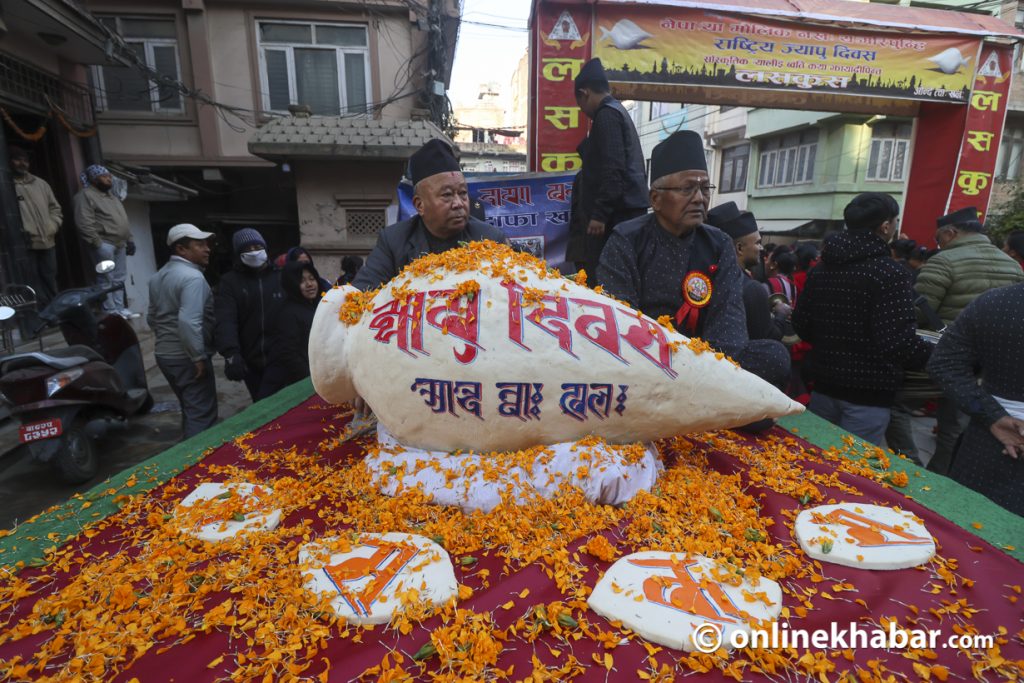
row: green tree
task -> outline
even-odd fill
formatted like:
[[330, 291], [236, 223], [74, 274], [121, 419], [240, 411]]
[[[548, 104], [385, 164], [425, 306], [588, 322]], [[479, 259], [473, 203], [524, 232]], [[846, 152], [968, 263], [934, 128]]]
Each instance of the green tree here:
[[986, 232], [996, 244], [1001, 244], [1007, 234], [1015, 230], [1024, 230], [1024, 183], [1018, 180], [1014, 184], [1010, 195], [1005, 201], [991, 210], [985, 220]]

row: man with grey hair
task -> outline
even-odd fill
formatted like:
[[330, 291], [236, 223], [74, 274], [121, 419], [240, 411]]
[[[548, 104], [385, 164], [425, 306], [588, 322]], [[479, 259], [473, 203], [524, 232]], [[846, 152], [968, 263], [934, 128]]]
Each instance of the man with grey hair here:
[[409, 263], [425, 253], [440, 253], [455, 248], [462, 242], [486, 240], [508, 243], [503, 233], [489, 224], [471, 216], [467, 182], [449, 144], [436, 138], [429, 141], [413, 154], [409, 161], [409, 178], [415, 185], [413, 201], [418, 215], [388, 226], [382, 231], [375, 247], [352, 282], [353, 286], [363, 291], [377, 288], [391, 280]]
[[[114, 268], [111, 272], [98, 274], [97, 281], [104, 286], [124, 283], [127, 277], [127, 257], [134, 254], [135, 246], [131, 239], [131, 229], [125, 209], [120, 199], [112, 193], [113, 179], [109, 170], [101, 165], [95, 164], [88, 167], [82, 174], [83, 189], [73, 199], [75, 220], [81, 240], [89, 247], [94, 263], [113, 260]], [[138, 315], [126, 308], [124, 289], [109, 293], [103, 303], [103, 310], [119, 314], [125, 317], [134, 317]]]
[[652, 152], [650, 200], [653, 212], [616, 225], [601, 255], [598, 271], [601, 284], [610, 295], [626, 302], [654, 319], [667, 314], [679, 332], [706, 340], [711, 346], [735, 359], [742, 368], [781, 388], [789, 380], [790, 358], [782, 343], [769, 339], [749, 340], [743, 297], [744, 278], [731, 237], [705, 222], [711, 193], [702, 138], [693, 131], [679, 131], [657, 145]]

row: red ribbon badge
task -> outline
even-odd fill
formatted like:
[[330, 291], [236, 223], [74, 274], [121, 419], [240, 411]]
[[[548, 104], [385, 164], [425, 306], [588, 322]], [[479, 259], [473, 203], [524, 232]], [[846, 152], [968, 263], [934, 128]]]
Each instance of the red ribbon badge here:
[[677, 326], [682, 324], [687, 333], [692, 334], [696, 331], [699, 320], [700, 310], [709, 304], [712, 296], [713, 287], [711, 279], [701, 271], [692, 271], [685, 276], [682, 285], [682, 291], [684, 299], [684, 303], [676, 313], [675, 320]]

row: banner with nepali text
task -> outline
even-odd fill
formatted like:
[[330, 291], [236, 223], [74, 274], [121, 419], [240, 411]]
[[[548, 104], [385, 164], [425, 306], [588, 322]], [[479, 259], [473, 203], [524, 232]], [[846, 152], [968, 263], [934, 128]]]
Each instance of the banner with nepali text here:
[[695, 8], [597, 4], [592, 53], [603, 61], [610, 81], [616, 82], [766, 89], [964, 103], [968, 101], [980, 39], [966, 36], [936, 36], [932, 34], [859, 31], [792, 23], [702, 10]]
[[983, 48], [968, 107], [964, 134], [954, 182], [950, 194], [946, 213], [970, 206], [976, 207], [983, 220], [987, 212], [998, 156], [1001, 137], [1008, 108], [1013, 68], [1013, 46], [986, 44]]
[[531, 91], [530, 170], [552, 173], [575, 172], [580, 170], [582, 163], [576, 149], [587, 133], [589, 122], [576, 103], [573, 82], [583, 64], [589, 59], [591, 39], [591, 11], [588, 5], [565, 6], [543, 3], [536, 5], [531, 30], [531, 59], [535, 61], [531, 70]]
[[[573, 174], [535, 174], [499, 175], [495, 177], [467, 175], [466, 179], [471, 199], [480, 201], [484, 207], [487, 221], [504, 232], [513, 247], [547, 261], [548, 265], [567, 273], [576, 269], [564, 260], [568, 243]], [[413, 187], [406, 182], [399, 185], [399, 219], [403, 220], [417, 214], [412, 202]]]

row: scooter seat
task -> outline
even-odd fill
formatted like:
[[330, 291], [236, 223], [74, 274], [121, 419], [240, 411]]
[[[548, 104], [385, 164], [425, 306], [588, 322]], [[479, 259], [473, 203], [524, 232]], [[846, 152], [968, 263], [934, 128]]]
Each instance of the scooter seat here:
[[3, 372], [8, 372], [36, 365], [44, 365], [59, 370], [63, 370], [78, 366], [91, 361], [104, 361], [103, 357], [90, 347], [82, 345], [73, 345], [66, 348], [51, 350], [47, 352], [30, 352], [10, 356], [2, 360]]

